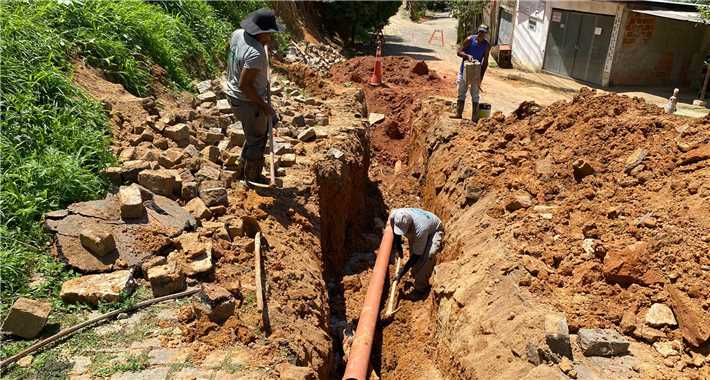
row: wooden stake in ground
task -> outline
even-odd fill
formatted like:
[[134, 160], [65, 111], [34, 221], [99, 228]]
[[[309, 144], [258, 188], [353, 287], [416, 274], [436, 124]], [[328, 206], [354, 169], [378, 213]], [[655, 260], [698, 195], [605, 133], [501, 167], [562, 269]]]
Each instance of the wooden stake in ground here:
[[[388, 299], [386, 306], [384, 318], [387, 319], [391, 319], [396, 311], [395, 307], [397, 302], [398, 297], [396, 297], [398, 293], [398, 284], [399, 280], [395, 279], [392, 283], [390, 287], [390, 291]], [[401, 264], [401, 258], [397, 256], [396, 263], [396, 268], [395, 273], [399, 273]]]
[[255, 236], [255, 244], [254, 248], [255, 258], [255, 286], [257, 309], [262, 315], [262, 324], [264, 333], [268, 335], [270, 331], [270, 323], [268, 313], [268, 309], [265, 301], [264, 284], [263, 263], [261, 253], [261, 232], [257, 232]]

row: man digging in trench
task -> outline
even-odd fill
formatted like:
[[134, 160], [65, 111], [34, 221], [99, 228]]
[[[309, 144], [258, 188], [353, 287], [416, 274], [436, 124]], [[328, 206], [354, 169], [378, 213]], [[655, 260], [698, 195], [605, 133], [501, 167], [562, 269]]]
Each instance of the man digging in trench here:
[[277, 120], [277, 116], [269, 101], [268, 60], [265, 48], [271, 41], [271, 34], [275, 32], [281, 32], [285, 29], [278, 24], [273, 11], [269, 9], [263, 8], [249, 14], [240, 24], [242, 28], [234, 31], [231, 36], [227, 67], [227, 95], [236, 115], [242, 124], [246, 140], [242, 148], [240, 160], [244, 178], [249, 183], [268, 183], [261, 174], [264, 163], [264, 152], [268, 140], [269, 128], [269, 117], [274, 126]]
[[400, 208], [392, 211], [389, 218], [389, 222], [393, 228], [394, 236], [393, 248], [399, 257], [403, 257], [402, 236], [406, 236], [410, 251], [409, 259], [396, 275], [394, 281], [398, 282], [411, 268], [414, 281], [414, 290], [417, 295], [425, 294], [429, 287], [429, 279], [434, 269], [437, 255], [441, 249], [444, 231], [442, 221], [431, 212], [416, 208]]

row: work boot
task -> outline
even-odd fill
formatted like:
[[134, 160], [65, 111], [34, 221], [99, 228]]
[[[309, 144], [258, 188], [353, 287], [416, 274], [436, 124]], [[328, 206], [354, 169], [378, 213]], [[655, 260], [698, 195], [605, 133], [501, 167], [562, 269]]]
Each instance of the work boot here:
[[479, 119], [479, 103], [475, 102], [473, 103], [472, 104], [472, 116], [471, 120], [476, 123]]
[[451, 115], [450, 118], [457, 119], [461, 119], [462, 117], [464, 106], [464, 102], [460, 101], [457, 101], [456, 107], [456, 111], [455, 115]]
[[263, 184], [269, 183], [262, 174], [263, 164], [263, 159], [259, 160], [246, 160], [244, 163], [244, 180], [248, 182]]

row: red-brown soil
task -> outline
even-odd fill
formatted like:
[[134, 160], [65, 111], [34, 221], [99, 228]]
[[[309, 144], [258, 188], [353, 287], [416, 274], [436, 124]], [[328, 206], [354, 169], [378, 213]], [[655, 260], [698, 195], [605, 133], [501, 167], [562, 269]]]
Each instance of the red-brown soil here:
[[385, 115], [385, 119], [370, 130], [370, 140], [377, 156], [382, 162], [393, 164], [399, 160], [406, 162], [409, 136], [414, 117], [421, 109], [421, 103], [425, 96], [435, 94], [453, 96], [455, 89], [453, 78], [441, 77], [435, 72], [427, 68], [425, 63], [409, 57], [397, 56], [383, 58], [383, 85], [375, 87], [368, 85], [375, 61], [374, 56], [354, 58], [333, 66], [331, 70], [332, 80], [341, 83], [351, 82], [360, 85], [364, 91], [369, 112], [381, 113]]

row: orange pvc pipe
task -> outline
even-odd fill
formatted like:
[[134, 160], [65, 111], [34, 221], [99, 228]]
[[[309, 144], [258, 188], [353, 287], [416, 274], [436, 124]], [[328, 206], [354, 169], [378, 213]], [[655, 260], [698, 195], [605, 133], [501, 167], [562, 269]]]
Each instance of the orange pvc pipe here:
[[368, 379], [368, 372], [373, 342], [376, 330], [377, 321], [379, 317], [379, 308], [384, 287], [394, 236], [391, 226], [388, 224], [385, 230], [378, 250], [375, 264], [361, 312], [358, 323], [343, 379], [346, 380], [363, 380]]

